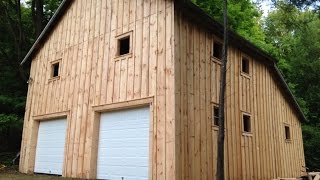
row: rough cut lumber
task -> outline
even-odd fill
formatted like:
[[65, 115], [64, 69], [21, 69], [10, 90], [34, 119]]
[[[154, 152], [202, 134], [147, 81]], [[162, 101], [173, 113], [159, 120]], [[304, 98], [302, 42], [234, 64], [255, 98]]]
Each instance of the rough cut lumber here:
[[[64, 2], [57, 14], [58, 18], [51, 22], [39, 39], [26, 58], [31, 60], [30, 80], [27, 99], [19, 170], [24, 173], [33, 173], [39, 124], [43, 121], [67, 116], [67, 130], [63, 170], [63, 176], [81, 178], [96, 178], [99, 119], [101, 112], [112, 111], [143, 106], [150, 106], [150, 120], [149, 179], [186, 180], [215, 179], [216, 169], [218, 127], [213, 124], [213, 108], [218, 105], [221, 60], [213, 56], [214, 42], [221, 42], [220, 26], [188, 1], [176, 0], [76, 0]], [[304, 118], [279, 73], [272, 58], [230, 31], [231, 44], [227, 76], [226, 111], [225, 171], [226, 179], [274, 179], [278, 177], [300, 177], [305, 164], [300, 120]], [[119, 56], [118, 39], [130, 35], [130, 51], [127, 55]], [[59, 62], [61, 67], [59, 77], [51, 78], [52, 62]], [[243, 132], [243, 114], [250, 116], [251, 132]], [[243, 56], [249, 60], [249, 75], [242, 72], [241, 65]], [[284, 125], [289, 125], [292, 139], [286, 141]]]

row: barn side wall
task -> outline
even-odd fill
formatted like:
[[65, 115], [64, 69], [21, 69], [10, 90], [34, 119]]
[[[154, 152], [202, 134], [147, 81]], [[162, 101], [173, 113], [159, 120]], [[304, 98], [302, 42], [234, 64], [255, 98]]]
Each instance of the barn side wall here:
[[[227, 72], [226, 108], [225, 171], [226, 179], [240, 179], [244, 180], [271, 179], [278, 177], [299, 177], [305, 165], [301, 129], [301, 124], [296, 114], [270, 72], [265, 64], [236, 48], [231, 46], [228, 50], [229, 54]], [[176, 139], [177, 147], [177, 179], [186, 180], [215, 179], [216, 169], [216, 156], [218, 128], [214, 126], [212, 117], [213, 106], [217, 105], [219, 97], [220, 61], [212, 57], [213, 41], [221, 41], [212, 34], [185, 17], [176, 9], [175, 16], [175, 62], [176, 82], [175, 86], [176, 92], [176, 124], [177, 134]], [[243, 133], [242, 116], [243, 112], [251, 116], [251, 133]], [[241, 73], [241, 56], [245, 56], [249, 59], [250, 73], [246, 75]], [[285, 141], [285, 125], [289, 125], [291, 133], [291, 141]]]
[[[95, 128], [93, 106], [112, 104], [145, 98], [153, 98], [153, 137], [151, 178], [156, 179], [174, 179], [175, 169], [175, 115], [173, 45], [173, 0], [75, 0], [71, 5], [41, 48], [32, 59], [32, 63], [29, 88], [24, 125], [20, 164], [20, 171], [24, 173], [33, 173], [38, 123], [35, 121], [35, 117], [43, 117], [57, 113], [68, 114], [68, 128], [66, 144], [64, 170], [63, 176], [73, 177], [94, 178], [96, 173], [91, 171], [96, 164], [92, 159], [92, 146], [95, 139], [92, 135]], [[117, 36], [127, 32], [132, 33], [132, 55], [115, 59], [117, 44]], [[60, 59], [60, 78], [50, 80], [51, 62]]]

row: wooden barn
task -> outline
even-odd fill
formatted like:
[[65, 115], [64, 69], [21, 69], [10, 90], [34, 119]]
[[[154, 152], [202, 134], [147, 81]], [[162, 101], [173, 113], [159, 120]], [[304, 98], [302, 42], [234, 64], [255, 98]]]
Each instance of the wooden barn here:
[[[33, 46], [23, 61], [31, 61], [31, 68], [22, 142], [20, 164], [20, 172], [52, 174], [78, 178], [124, 180], [128, 179], [179, 180], [215, 180], [218, 125], [217, 120], [219, 85], [220, 78], [222, 26], [212, 19], [196, 6], [187, 0], [64, 0], [60, 7]], [[227, 78], [226, 109], [225, 174], [229, 180], [268, 180], [279, 177], [299, 177], [304, 169], [305, 163], [301, 127], [301, 122], [306, 119], [276, 66], [273, 58], [235, 33], [229, 32], [230, 44]]]

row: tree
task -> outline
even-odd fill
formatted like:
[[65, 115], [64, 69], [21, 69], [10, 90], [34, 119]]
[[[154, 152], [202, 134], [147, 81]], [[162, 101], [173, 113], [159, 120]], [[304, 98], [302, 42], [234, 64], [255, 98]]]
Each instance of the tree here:
[[[23, 118], [25, 109], [25, 105], [27, 90], [27, 79], [29, 72], [30, 61], [23, 66], [25, 67], [20, 66], [20, 63], [43, 28], [46, 23], [51, 17], [62, 0], [49, 0], [43, 1], [43, 5], [36, 3], [39, 0], [26, 1], [26, 4], [19, 0], [2, 0], [0, 3], [0, 47], [0, 106], [0, 152], [13, 151], [17, 152], [20, 148]], [[42, 17], [34, 18], [35, 12], [39, 12], [44, 15]], [[35, 24], [39, 25], [38, 29], [36, 34], [36, 29]], [[2, 154], [0, 153], [0, 162], [2, 162]], [[35, 6], [31, 8], [33, 2]]]
[[[249, 0], [228, 0], [228, 20], [229, 28], [233, 30], [248, 40], [259, 46], [263, 48], [267, 48], [265, 42], [265, 36], [262, 30], [262, 25], [260, 22], [262, 15], [262, 13], [257, 6], [258, 5], [253, 3]], [[205, 11], [212, 17], [222, 23], [223, 23], [223, 5], [221, 0], [194, 0], [192, 1]]]
[[35, 37], [38, 37], [40, 34], [43, 28], [44, 24], [44, 13], [43, 9], [44, 4], [43, 0], [32, 0], [31, 4], [32, 16], [33, 21], [35, 29]]
[[[287, 4], [290, 3], [301, 9], [307, 8], [311, 8], [310, 7], [315, 10], [315, 11], [319, 13], [320, 11], [320, 0], [287, 0], [285, 1]], [[275, 3], [276, 3], [280, 0], [276, 1], [278, 0], [271, 0]], [[283, 2], [283, 0], [279, 1], [282, 2]]]
[[42, 31], [44, 27], [49, 21], [50, 19], [53, 15], [55, 11], [58, 7], [61, 4], [62, 0], [45, 0], [47, 1], [41, 0], [30, 0], [26, 3], [29, 4], [31, 4], [32, 16], [32, 18], [35, 30], [35, 37], [38, 37]]
[[303, 134], [305, 151], [306, 163], [310, 170], [319, 170], [320, 153], [316, 151], [318, 148], [320, 125], [320, 114], [319, 110], [320, 104], [320, 83], [319, 79], [320, 75], [320, 20], [315, 12], [306, 10], [300, 10], [292, 4], [287, 2], [279, 2], [276, 5], [276, 10], [270, 13], [268, 17], [266, 18], [264, 31], [266, 35], [267, 43], [271, 43], [274, 48], [271, 53], [279, 59], [278, 65], [282, 71], [292, 90], [309, 121], [304, 123], [303, 128]]
[[218, 144], [217, 149], [217, 168], [216, 179], [219, 180], [223, 180], [225, 179], [224, 170], [224, 147], [225, 133], [224, 129], [225, 125], [225, 105], [226, 83], [227, 66], [228, 50], [228, 17], [227, 0], [224, 0], [223, 7], [223, 14], [224, 24], [223, 22], [224, 27], [223, 46], [223, 52], [221, 70], [220, 90], [219, 99], [219, 130], [217, 144]]

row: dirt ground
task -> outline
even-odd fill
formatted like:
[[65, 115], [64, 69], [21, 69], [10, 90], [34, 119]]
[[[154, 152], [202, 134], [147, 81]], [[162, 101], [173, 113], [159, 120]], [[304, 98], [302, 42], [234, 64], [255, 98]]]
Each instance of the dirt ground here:
[[[18, 172], [17, 167], [12, 167], [8, 168], [2, 168], [0, 171], [0, 180], [71, 180], [70, 178], [64, 178], [57, 176], [39, 175], [26, 175]], [[75, 179], [71, 179], [73, 180]]]

